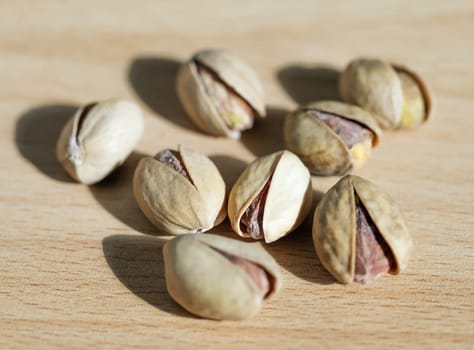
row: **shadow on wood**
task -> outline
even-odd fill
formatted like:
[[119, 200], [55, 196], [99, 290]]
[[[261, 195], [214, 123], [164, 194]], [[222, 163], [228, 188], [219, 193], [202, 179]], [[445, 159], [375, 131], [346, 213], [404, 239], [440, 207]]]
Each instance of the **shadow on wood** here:
[[15, 143], [21, 155], [32, 163], [39, 171], [53, 179], [58, 181], [69, 182], [73, 181], [59, 163], [56, 157], [56, 144], [62, 129], [68, 120], [72, 117], [78, 106], [70, 105], [58, 105], [52, 104], [37, 107], [30, 109], [19, 117], [16, 123], [15, 136]]
[[257, 157], [263, 156], [281, 150], [285, 149], [283, 134], [283, 129], [285, 117], [288, 113], [287, 109], [269, 107], [267, 110], [267, 115], [264, 119], [257, 118], [253, 128], [242, 133], [241, 140], [242, 144], [248, 149]]
[[218, 154], [209, 156], [219, 170], [226, 184], [226, 189], [228, 195], [233, 185], [237, 179], [247, 166], [247, 163], [244, 161], [231, 156]]
[[164, 57], [138, 57], [132, 60], [128, 73], [128, 79], [137, 96], [154, 112], [167, 119], [179, 126], [193, 131], [197, 130], [186, 115], [177, 95], [175, 86], [176, 76], [180, 66], [181, 62], [175, 59]]
[[276, 242], [269, 245], [264, 245], [265, 249], [271, 254], [280, 266], [297, 277], [312, 283], [323, 284], [323, 285], [332, 284], [336, 282], [334, 278], [328, 273], [320, 263], [313, 245], [312, 240], [311, 225], [304, 224], [294, 232]]
[[302, 105], [321, 100], [339, 100], [338, 82], [340, 71], [329, 65], [314, 65], [292, 64], [279, 69], [277, 73], [278, 80], [287, 93], [298, 105]]
[[113, 235], [103, 239], [102, 244], [104, 256], [108, 264], [115, 275], [120, 281], [124, 285], [133, 293], [151, 305], [158, 308], [163, 311], [182, 317], [194, 317], [173, 301], [167, 292], [165, 280], [162, 248], [167, 240], [162, 238], [130, 235]]
[[272, 255], [279, 265], [291, 273], [300, 278], [313, 283], [322, 284], [331, 284], [336, 282], [334, 278], [327, 272], [321, 264], [318, 258], [313, 244], [312, 235], [312, 226], [314, 210], [317, 204], [322, 197], [323, 193], [317, 190], [313, 190], [313, 205], [307, 216], [299, 228], [287, 236], [272, 244], [264, 245], [265, 249]]
[[133, 152], [122, 166], [117, 169], [100, 183], [88, 187], [94, 197], [102, 206], [106, 210], [116, 218], [134, 230], [143, 233], [153, 235], [157, 235], [157, 230], [147, 219], [138, 206], [134, 197], [133, 190], [133, 175], [136, 167], [140, 159], [146, 155], [137, 152]]

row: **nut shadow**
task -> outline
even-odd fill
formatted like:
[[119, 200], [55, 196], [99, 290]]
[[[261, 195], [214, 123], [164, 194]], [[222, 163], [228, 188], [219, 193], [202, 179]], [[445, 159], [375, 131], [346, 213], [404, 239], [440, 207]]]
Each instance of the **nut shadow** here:
[[195, 317], [176, 304], [168, 294], [166, 288], [162, 247], [166, 243], [166, 239], [154, 237], [127, 235], [112, 235], [103, 239], [102, 244], [104, 256], [108, 264], [112, 271], [122, 284], [126, 287], [133, 293], [151, 305], [158, 308], [163, 311], [182, 317], [188, 317], [193, 318]]
[[56, 158], [56, 143], [63, 128], [67, 121], [72, 117], [78, 106], [72, 105], [52, 104], [50, 105], [38, 106], [27, 111], [19, 117], [16, 123], [15, 134], [15, 140], [16, 146], [22, 156], [29, 161], [42, 173], [57, 181], [68, 182], [73, 182], [73, 179], [69, 177]]
[[231, 156], [225, 155], [218, 154], [209, 156], [219, 170], [224, 180], [226, 185], [226, 190], [228, 194], [239, 176], [247, 166], [247, 162]]
[[133, 152], [122, 166], [117, 169], [109, 176], [99, 183], [89, 187], [94, 198], [100, 203], [102, 207], [115, 217], [126, 225], [134, 230], [145, 234], [156, 235], [158, 234], [156, 229], [147, 219], [138, 206], [133, 193], [133, 174], [138, 163], [145, 155], [138, 152]]
[[292, 64], [278, 69], [277, 73], [277, 77], [280, 83], [290, 97], [299, 105], [303, 105], [320, 100], [339, 100], [338, 83], [340, 72], [341, 71], [332, 66], [323, 64], [311, 66], [300, 64]]
[[[247, 166], [247, 162], [231, 156], [220, 154], [210, 155], [209, 157], [215, 164], [219, 170], [225, 182], [226, 186], [226, 205], [227, 203], [228, 197], [231, 189], [237, 179], [246, 167]], [[209, 232], [210, 233], [218, 234], [226, 236], [230, 238], [236, 238], [238, 237], [233, 231], [227, 216], [224, 221], [216, 227], [212, 228]]]
[[277, 151], [285, 149], [283, 134], [283, 129], [285, 117], [289, 111], [285, 109], [270, 107], [267, 110], [267, 116], [262, 119], [257, 119], [253, 128], [242, 133], [241, 140], [242, 144], [257, 157], [263, 156]]
[[181, 62], [173, 58], [165, 57], [144, 56], [135, 58], [131, 61], [128, 72], [128, 79], [137, 96], [154, 112], [183, 128], [197, 131], [197, 130], [186, 115], [177, 95], [175, 85], [176, 78]]
[[270, 253], [279, 264], [281, 266], [291, 273], [300, 278], [310, 282], [324, 285], [331, 284], [336, 282], [332, 276], [327, 272], [321, 264], [318, 258], [313, 244], [312, 231], [313, 214], [316, 207], [323, 195], [321, 191], [313, 189], [313, 201], [312, 206], [308, 214], [298, 229], [276, 242], [264, 246], [266, 250]]
[[311, 226], [305, 221], [297, 230], [275, 243], [263, 246], [271, 254], [278, 264], [289, 272], [298, 277], [309, 282], [323, 285], [327, 285], [337, 283], [334, 279], [324, 268], [321, 264], [317, 256], [312, 240]]

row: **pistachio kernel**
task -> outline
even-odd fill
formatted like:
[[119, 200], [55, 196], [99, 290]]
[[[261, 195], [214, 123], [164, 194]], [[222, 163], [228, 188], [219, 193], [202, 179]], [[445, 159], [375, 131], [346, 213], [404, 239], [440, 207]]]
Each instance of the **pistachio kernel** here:
[[310, 112], [317, 118], [322, 121], [334, 131], [342, 140], [349, 150], [354, 160], [354, 165], [359, 166], [365, 162], [372, 148], [374, 135], [371, 131], [363, 126], [359, 123], [347, 119], [332, 113], [330, 113], [315, 109], [310, 109]]
[[222, 251], [215, 248], [212, 248], [223, 256], [232, 263], [244, 271], [252, 280], [256, 285], [260, 291], [263, 299], [267, 297], [271, 294], [274, 287], [272, 282], [272, 278], [266, 270], [259, 265], [251, 261]]
[[417, 126], [424, 122], [426, 115], [426, 111], [423, 93], [417, 80], [410, 74], [406, 71], [395, 69], [401, 83], [403, 98], [402, 112], [400, 126], [407, 128]]
[[179, 152], [168, 149], [165, 149], [157, 154], [154, 158], [164, 164], [168, 166], [183, 176], [189, 181], [193, 183], [184, 164], [181, 156]]
[[241, 230], [246, 233], [250, 235], [254, 239], [261, 239], [264, 237], [263, 226], [263, 217], [266, 199], [271, 182], [271, 176], [259, 193], [253, 200], [250, 205], [245, 211], [242, 216], [241, 221]]
[[385, 273], [389, 272], [395, 268], [395, 262], [392, 254], [387, 244], [383, 239], [380, 233], [354, 190], [355, 202], [356, 228], [355, 269], [354, 282], [363, 283], [368, 283], [375, 280]]
[[214, 106], [219, 114], [230, 129], [240, 131], [249, 129], [253, 126], [254, 114], [252, 107], [240, 96], [217, 75], [213, 70], [196, 60], [194, 60], [200, 80], [208, 97], [210, 104]]

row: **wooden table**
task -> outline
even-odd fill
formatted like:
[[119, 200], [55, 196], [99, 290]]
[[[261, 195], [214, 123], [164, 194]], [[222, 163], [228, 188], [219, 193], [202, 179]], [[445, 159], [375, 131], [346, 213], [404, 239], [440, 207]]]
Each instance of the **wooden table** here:
[[[2, 230], [0, 236], [0, 348], [202, 348], [206, 347], [239, 348], [427, 348], [474, 348], [474, 76], [473, 63], [474, 3], [469, 1], [357, 1], [337, 2], [315, 1], [202, 1], [193, 2], [163, 1], [3, 1], [0, 6], [0, 205]], [[309, 222], [292, 235], [266, 247], [282, 267], [284, 289], [257, 317], [243, 322], [218, 322], [195, 318], [175, 304], [165, 290], [161, 247], [169, 237], [159, 235], [138, 209], [132, 194], [131, 178], [138, 159], [179, 143], [212, 156], [230, 185], [250, 160], [284, 147], [281, 134], [284, 114], [301, 103], [337, 97], [337, 74], [350, 59], [361, 55], [381, 57], [411, 66], [429, 82], [435, 99], [435, 115], [419, 130], [386, 133], [366, 166], [354, 172], [372, 180], [392, 195], [404, 211], [416, 245], [407, 272], [366, 286], [339, 285], [322, 267], [313, 249]], [[256, 68], [266, 89], [269, 116], [238, 141], [211, 137], [198, 132], [184, 114], [173, 87], [178, 66], [196, 50], [208, 47], [229, 47]], [[54, 147], [60, 129], [79, 104], [115, 96], [129, 98], [143, 106], [147, 125], [142, 141], [123, 167], [101, 184], [89, 187], [72, 182], [55, 160]], [[312, 178], [315, 192], [325, 192], [338, 178]], [[228, 223], [213, 231], [231, 235]]]

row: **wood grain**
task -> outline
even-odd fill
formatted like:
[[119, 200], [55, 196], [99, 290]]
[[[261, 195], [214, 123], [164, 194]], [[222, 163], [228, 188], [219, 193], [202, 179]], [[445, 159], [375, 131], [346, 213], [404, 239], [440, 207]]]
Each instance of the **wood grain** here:
[[[0, 223], [0, 347], [6, 349], [47, 348], [244, 348], [382, 348], [469, 349], [474, 345], [474, 157], [474, 82], [472, 34], [474, 30], [474, 3], [467, 1], [346, 1], [336, 2], [314, 1], [213, 1], [51, 1], [0, 1]], [[360, 55], [382, 57], [411, 66], [428, 81], [435, 97], [435, 115], [420, 130], [386, 133], [366, 166], [354, 173], [367, 177], [389, 192], [404, 210], [416, 247], [407, 272], [397, 277], [388, 276], [370, 286], [343, 286], [322, 269], [311, 244], [310, 222], [290, 236], [266, 247], [283, 268], [284, 290], [253, 319], [242, 322], [216, 322], [195, 318], [176, 305], [166, 293], [161, 248], [167, 237], [159, 235], [138, 209], [131, 191], [131, 176], [139, 158], [181, 143], [213, 157], [230, 186], [247, 163], [258, 156], [283, 148], [281, 131], [284, 114], [300, 103], [336, 97], [339, 72], [350, 59]], [[237, 141], [210, 137], [197, 131], [184, 114], [173, 87], [177, 67], [196, 50], [206, 47], [225, 47], [234, 50], [256, 68], [264, 83], [270, 116]], [[78, 104], [114, 96], [132, 98], [145, 110], [147, 127], [139, 146], [121, 169], [99, 185], [88, 187], [72, 182], [54, 159], [54, 146], [60, 130]], [[337, 178], [313, 178], [313, 188], [319, 197]], [[231, 236], [228, 223], [214, 230]]]

